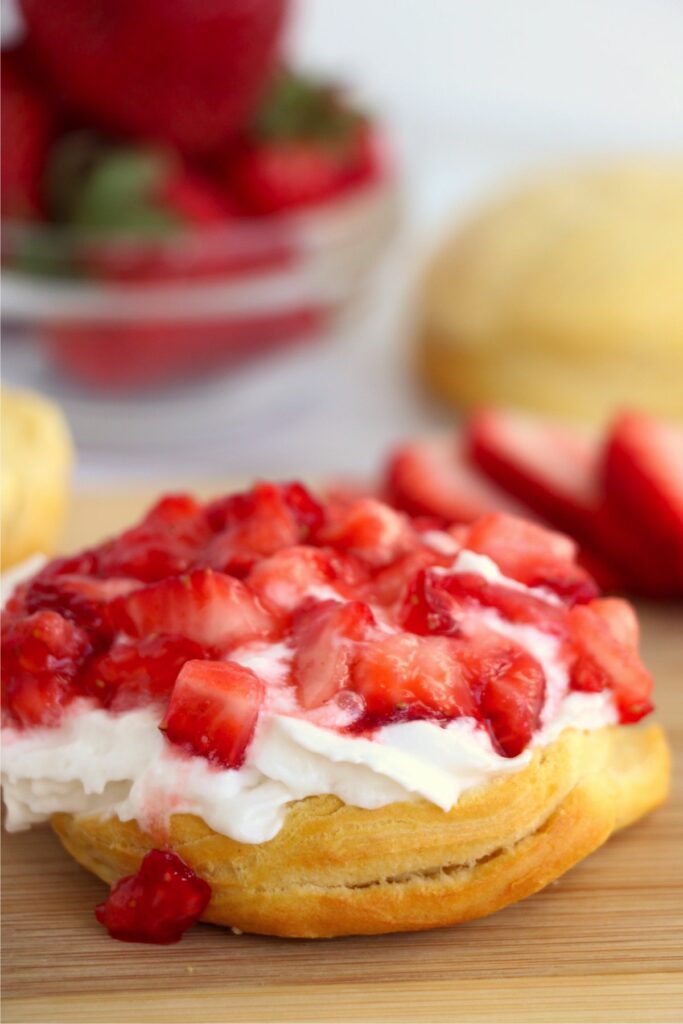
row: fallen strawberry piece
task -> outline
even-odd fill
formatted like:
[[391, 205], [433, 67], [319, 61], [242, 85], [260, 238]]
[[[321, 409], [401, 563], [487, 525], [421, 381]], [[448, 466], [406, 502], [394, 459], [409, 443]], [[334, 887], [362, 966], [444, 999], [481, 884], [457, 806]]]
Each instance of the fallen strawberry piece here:
[[629, 522], [635, 534], [644, 538], [647, 544], [656, 547], [663, 564], [671, 566], [677, 582], [678, 593], [683, 595], [683, 430], [643, 414], [627, 413], [618, 418], [610, 430], [604, 456], [602, 479], [607, 499], [615, 515], [621, 516]]
[[2, 702], [3, 714], [13, 724], [25, 727], [40, 726], [53, 726], [59, 723], [65, 709], [71, 701], [82, 693], [78, 680], [84, 664], [92, 652], [92, 645], [85, 631], [55, 611], [43, 610], [23, 618], [4, 617], [2, 625]]
[[444, 637], [421, 637], [406, 633], [399, 633], [375, 641], [360, 650], [352, 672], [352, 689], [363, 697], [366, 707], [366, 718], [360, 722], [370, 722], [374, 725], [395, 721], [420, 718], [437, 718], [450, 719], [461, 716], [477, 716], [476, 707], [453, 641]]
[[351, 666], [360, 642], [369, 640], [378, 634], [375, 621], [369, 606], [359, 601], [344, 603], [328, 600], [302, 610], [295, 618], [293, 633], [295, 652], [293, 663], [293, 675], [297, 690], [299, 701], [304, 708], [314, 708], [329, 700], [339, 691], [349, 686]]
[[118, 599], [110, 606], [111, 619], [117, 627], [132, 636], [144, 636], [161, 633], [183, 636], [207, 648], [226, 650], [235, 645], [274, 634], [274, 621], [242, 582], [227, 575], [209, 570], [196, 570], [188, 575], [170, 578], [135, 591], [127, 597]]
[[226, 768], [239, 768], [243, 763], [247, 748], [253, 736], [265, 692], [264, 683], [250, 670], [230, 661], [188, 661], [181, 670], [175, 683], [166, 715], [160, 727], [169, 741], [182, 747], [192, 754], [205, 757], [213, 763]]
[[211, 897], [211, 887], [174, 853], [155, 849], [147, 853], [136, 873], [121, 879], [113, 885], [107, 900], [97, 906], [94, 912], [98, 922], [106, 928], [111, 937], [121, 941], [160, 944], [170, 944], [179, 941], [184, 933], [199, 920]]
[[637, 636], [630, 607], [624, 602], [613, 599], [570, 609], [567, 617], [575, 656], [571, 672], [571, 684], [574, 689], [590, 691], [612, 690], [622, 723], [636, 722], [653, 709], [650, 697], [653, 685], [652, 678], [641, 662], [635, 643]]
[[399, 447], [390, 458], [386, 475], [384, 489], [389, 503], [413, 516], [433, 517], [442, 525], [458, 522], [469, 522], [489, 512], [504, 509], [513, 509], [510, 499], [467, 465], [458, 440], [450, 438], [441, 440], [413, 442]]
[[470, 528], [463, 543], [466, 549], [486, 555], [494, 561], [503, 574], [530, 587], [543, 587], [551, 591], [568, 603], [585, 603], [598, 595], [598, 587], [588, 573], [576, 564], [577, 545], [570, 538], [518, 517], [501, 514], [491, 514], [480, 519]]
[[187, 661], [201, 659], [204, 654], [203, 648], [196, 643], [183, 637], [160, 634], [133, 641], [127, 638], [118, 639], [107, 652], [93, 659], [88, 665], [82, 681], [84, 691], [95, 697], [104, 706], [120, 711], [169, 698], [179, 672]]

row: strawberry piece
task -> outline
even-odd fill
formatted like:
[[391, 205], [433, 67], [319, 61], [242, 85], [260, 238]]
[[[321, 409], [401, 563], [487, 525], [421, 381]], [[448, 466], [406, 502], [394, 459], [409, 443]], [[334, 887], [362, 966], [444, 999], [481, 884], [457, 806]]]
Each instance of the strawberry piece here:
[[627, 519], [636, 534], [655, 546], [663, 564], [672, 566], [678, 594], [683, 595], [683, 430], [643, 414], [627, 413], [618, 418], [610, 431], [605, 451], [602, 478], [607, 499], [614, 513]]
[[274, 64], [286, 11], [286, 0], [217, 0], [199, 6], [191, 0], [176, 0], [170, 8], [166, 0], [118, 0], [114, 10], [106, 0], [62, 0], [59, 7], [36, 0], [21, 0], [21, 10], [28, 29], [28, 41], [50, 78], [55, 93], [63, 97], [75, 111], [102, 130], [148, 139], [160, 139], [191, 153], [207, 153], [225, 144], [243, 125], [260, 94]]
[[113, 631], [108, 612], [110, 602], [121, 596], [127, 595], [140, 587], [139, 580], [124, 578], [112, 578], [101, 580], [85, 575], [66, 573], [54, 574], [49, 566], [28, 585], [24, 600], [24, 607], [29, 613], [43, 609], [54, 609], [66, 618], [104, 639], [109, 638]]
[[371, 603], [378, 604], [385, 607], [393, 605], [404, 599], [410, 584], [421, 570], [452, 561], [452, 555], [445, 559], [428, 546], [421, 546], [397, 559], [389, 565], [374, 573], [371, 579], [363, 589], [363, 593]]
[[365, 497], [355, 501], [320, 534], [320, 541], [346, 552], [350, 552], [371, 566], [381, 567], [389, 564], [416, 544], [416, 538], [405, 517], [375, 498]]
[[260, 557], [272, 555], [280, 549], [305, 543], [320, 529], [324, 518], [323, 508], [300, 483], [281, 484], [259, 483], [251, 491], [232, 495], [211, 503], [206, 510], [206, 518], [212, 530], [219, 534], [207, 550], [206, 558], [211, 567], [242, 575]]
[[361, 601], [342, 603], [329, 600], [304, 609], [296, 617], [293, 632], [295, 648], [293, 670], [299, 701], [304, 708], [316, 707], [333, 697], [338, 691], [348, 687], [350, 678], [350, 668], [359, 643], [372, 638], [376, 633], [376, 624], [370, 608]]
[[81, 692], [77, 684], [79, 675], [92, 647], [85, 631], [55, 611], [44, 610], [20, 619], [6, 617], [2, 626], [2, 701], [3, 711], [11, 722], [20, 726], [52, 726], [58, 724], [66, 707]]
[[155, 849], [147, 853], [136, 873], [122, 878], [114, 884], [107, 899], [96, 907], [95, 916], [112, 937], [121, 941], [160, 944], [170, 944], [179, 941], [183, 934], [199, 920], [211, 897], [211, 887], [174, 853]]
[[193, 661], [185, 663], [175, 683], [166, 715], [160, 727], [169, 741], [182, 747], [194, 755], [203, 756], [213, 763], [228, 768], [239, 768], [244, 761], [247, 748], [251, 741], [265, 693], [264, 684], [250, 669], [228, 661]]
[[317, 588], [327, 588], [336, 578], [333, 556], [329, 552], [316, 548], [304, 546], [294, 546], [280, 551], [256, 563], [247, 577], [247, 584], [267, 609], [276, 615], [292, 613], [307, 597], [314, 596]]
[[203, 508], [191, 495], [178, 494], [166, 496], [150, 509], [142, 521], [113, 540], [101, 546], [96, 553], [99, 574], [106, 576], [126, 576], [149, 583], [186, 572], [196, 561], [211, 535], [204, 518]]
[[542, 667], [526, 650], [513, 642], [490, 631], [480, 631], [464, 645], [461, 656], [466, 669], [469, 683], [478, 700], [480, 714], [486, 721], [493, 738], [504, 755], [512, 758], [525, 749], [538, 725], [545, 695], [546, 682]]
[[117, 640], [107, 652], [92, 660], [88, 665], [81, 684], [85, 691], [98, 699], [103, 706], [119, 711], [168, 698], [180, 671], [187, 661], [202, 659], [204, 651], [197, 643], [182, 637], [161, 634], [132, 641], [126, 638]]
[[468, 549], [488, 556], [494, 561], [503, 574], [530, 587], [541, 586], [552, 591], [568, 603], [585, 603], [598, 595], [598, 587], [588, 573], [574, 562], [578, 547], [570, 538], [520, 518], [501, 514], [493, 514], [482, 518], [471, 526], [463, 545]]
[[352, 670], [352, 689], [363, 697], [366, 707], [365, 725], [369, 721], [374, 725], [397, 720], [440, 717], [446, 719], [462, 716], [477, 716], [476, 707], [453, 641], [443, 637], [420, 637], [405, 633], [400, 633], [377, 640], [361, 649]]
[[390, 458], [385, 479], [385, 490], [389, 503], [413, 516], [434, 517], [439, 524], [446, 525], [453, 522], [470, 522], [489, 512], [501, 509], [514, 510], [509, 498], [468, 466], [457, 439], [414, 442], [398, 448]]
[[283, 70], [274, 80], [239, 150], [227, 153], [226, 182], [245, 210], [253, 214], [268, 215], [296, 210], [327, 202], [360, 184], [374, 179], [380, 173], [381, 153], [373, 128], [361, 115], [347, 106], [337, 89]]
[[592, 602], [585, 606], [577, 606], [569, 611], [570, 639], [575, 655], [571, 673], [571, 684], [574, 689], [592, 691], [612, 689], [622, 723], [636, 722], [653, 709], [650, 697], [653, 684], [652, 679], [640, 660], [634, 639], [637, 643], [637, 625], [627, 604], [615, 599], [611, 601]]
[[589, 560], [598, 564], [602, 558], [617, 571], [617, 580], [623, 585], [657, 595], [671, 593], [672, 585], [669, 568], [648, 545], [648, 538], [631, 532], [625, 525], [623, 515], [612, 512], [603, 499], [600, 482], [601, 442], [574, 430], [519, 413], [485, 410], [473, 417], [468, 428], [469, 453], [474, 463], [496, 483], [507, 490], [530, 509], [550, 521], [555, 527], [572, 535], [586, 548]]
[[159, 633], [174, 634], [187, 638], [205, 647], [226, 650], [233, 646], [261, 637], [273, 636], [274, 628], [273, 620], [246, 586], [237, 579], [211, 570], [196, 570], [189, 575], [165, 580], [139, 589], [126, 597], [118, 599], [111, 605], [111, 617], [116, 626], [132, 636], [146, 636]]

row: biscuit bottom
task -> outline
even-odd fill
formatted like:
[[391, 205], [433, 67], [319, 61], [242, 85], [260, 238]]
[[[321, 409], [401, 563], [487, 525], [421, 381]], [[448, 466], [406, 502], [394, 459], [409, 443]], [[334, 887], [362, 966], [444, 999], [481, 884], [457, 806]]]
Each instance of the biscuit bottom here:
[[191, 815], [173, 815], [167, 833], [153, 837], [133, 822], [58, 814], [51, 821], [64, 846], [79, 863], [109, 883], [136, 870], [146, 851], [166, 844], [212, 886], [212, 897], [202, 920], [250, 932], [294, 938], [319, 938], [355, 934], [373, 934], [444, 927], [488, 915], [543, 888], [603, 843], [616, 830], [631, 823], [666, 799], [671, 761], [665, 736], [657, 725], [609, 727], [590, 732], [567, 730], [554, 744], [536, 752], [527, 768], [466, 792], [449, 813], [425, 801], [394, 803], [371, 811], [347, 805], [334, 796], [315, 796], [290, 804], [283, 827], [273, 839], [261, 844], [243, 844], [214, 832], [202, 819]]

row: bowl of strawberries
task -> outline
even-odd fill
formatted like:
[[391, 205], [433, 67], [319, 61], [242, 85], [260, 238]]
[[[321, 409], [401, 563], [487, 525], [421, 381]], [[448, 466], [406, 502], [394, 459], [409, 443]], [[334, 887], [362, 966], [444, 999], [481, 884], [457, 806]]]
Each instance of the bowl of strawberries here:
[[29, 330], [54, 368], [74, 382], [106, 393], [145, 391], [228, 368], [273, 350], [324, 338], [337, 317], [360, 293], [398, 218], [394, 169], [378, 125], [333, 84], [297, 72], [283, 63], [279, 45], [287, 8], [284, 0], [218, 0], [199, 9], [185, 0], [124, 2], [114, 11], [102, 0], [66, 0], [58, 12], [33, 0], [21, 0], [27, 35], [18, 47], [3, 54], [2, 183], [4, 316], [7, 323]]

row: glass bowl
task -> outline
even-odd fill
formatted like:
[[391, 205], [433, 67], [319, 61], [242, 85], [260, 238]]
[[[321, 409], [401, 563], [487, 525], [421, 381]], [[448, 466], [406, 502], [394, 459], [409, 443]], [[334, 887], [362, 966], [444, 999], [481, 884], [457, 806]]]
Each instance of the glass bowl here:
[[50, 363], [66, 378], [90, 389], [121, 394], [142, 392], [211, 374], [217, 369], [244, 363], [273, 351], [323, 337], [332, 321], [363, 289], [398, 220], [398, 187], [390, 174], [358, 188], [336, 200], [297, 214], [229, 221], [219, 227], [157, 239], [90, 237], [48, 224], [3, 223], [3, 315], [6, 326], [35, 337]]

